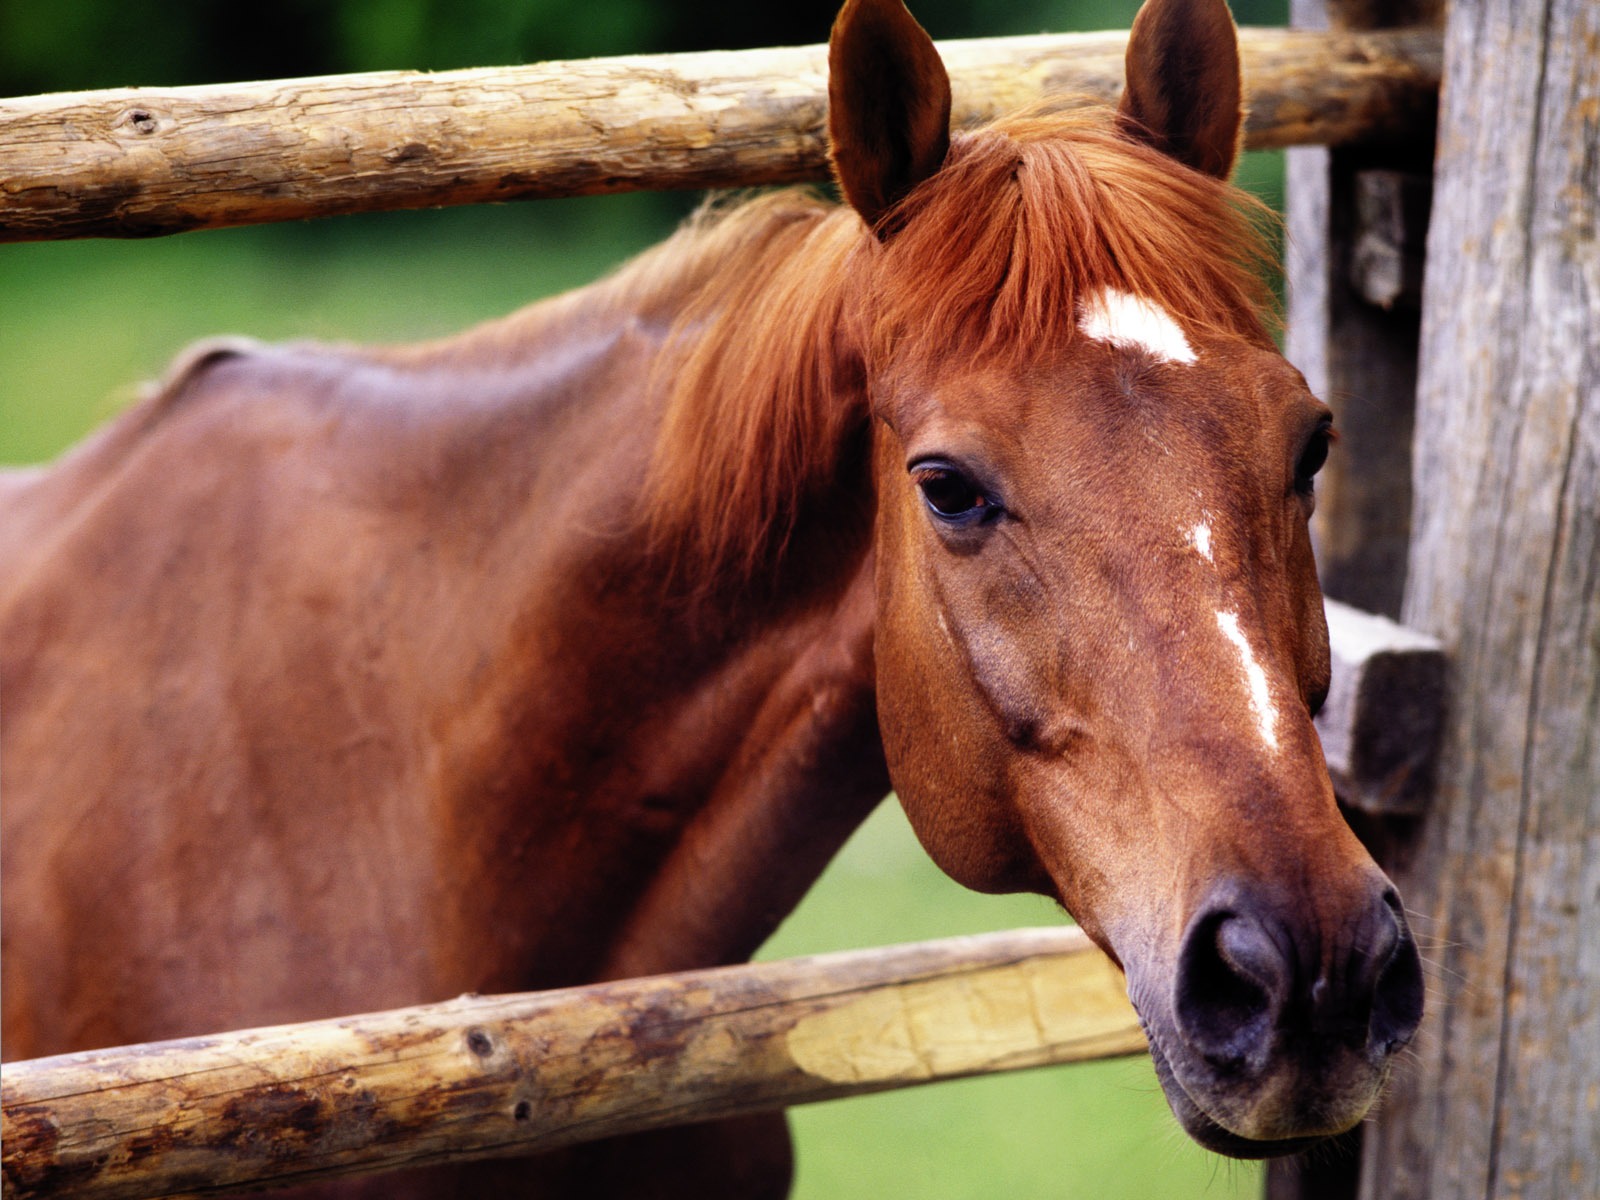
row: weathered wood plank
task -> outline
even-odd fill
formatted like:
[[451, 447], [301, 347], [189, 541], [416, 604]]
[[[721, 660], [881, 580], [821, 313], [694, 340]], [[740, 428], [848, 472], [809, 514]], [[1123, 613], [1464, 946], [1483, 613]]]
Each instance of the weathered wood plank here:
[[221, 1192], [470, 1158], [521, 1155], [615, 1134], [960, 1076], [1136, 1053], [1145, 1045], [1119, 972], [1077, 929], [1055, 927], [691, 973], [522, 996], [474, 997], [396, 1012], [5, 1064], [3, 1076], [3, 1164], [6, 1197], [134, 1197]]
[[[1318, 482], [1319, 500], [1313, 527], [1323, 588], [1329, 596], [1385, 616], [1398, 617], [1405, 577], [1411, 503], [1410, 476], [1411, 441], [1420, 317], [1415, 307], [1393, 304], [1377, 307], [1361, 294], [1361, 180], [1375, 170], [1404, 173], [1424, 181], [1431, 170], [1433, 131], [1431, 125], [1416, 128], [1412, 139], [1382, 146], [1302, 147], [1288, 152], [1286, 197], [1288, 313], [1286, 353], [1306, 375], [1311, 387], [1334, 408], [1343, 440]], [[1296, 26], [1347, 31], [1438, 19], [1439, 0], [1294, 0], [1290, 11]], [[1422, 252], [1420, 243], [1395, 247], [1403, 267], [1408, 255]], [[1409, 214], [1425, 228], [1426, 211]]]
[[1450, 13], [1428, 265], [1417, 422], [1416, 503], [1405, 621], [1439, 636], [1451, 650], [1454, 678], [1436, 805], [1421, 825], [1398, 881], [1434, 963], [1430, 1019], [1369, 1143], [1364, 1194], [1385, 1200], [1558, 1200], [1600, 1196], [1600, 153], [1600, 7], [1591, 0], [1454, 0]]
[[1352, 287], [1366, 303], [1383, 310], [1420, 311], [1425, 258], [1426, 231], [1431, 207], [1431, 175], [1418, 171], [1369, 168], [1354, 172], [1355, 225], [1350, 267]]
[[[1355, 256], [1360, 242], [1358, 185], [1374, 156], [1337, 148], [1308, 163], [1299, 157], [1317, 151], [1296, 151], [1288, 182], [1291, 268], [1296, 270], [1287, 351], [1316, 391], [1334, 409], [1341, 440], [1318, 482], [1318, 502], [1313, 527], [1321, 582], [1327, 595], [1372, 612], [1398, 618], [1406, 576], [1412, 497], [1410, 469], [1420, 312], [1409, 308], [1382, 309], [1371, 304], [1357, 290]], [[1426, 170], [1428, 147], [1418, 147], [1412, 164]], [[1321, 226], [1309, 231], [1308, 220]]]
[[[1312, 527], [1325, 594], [1389, 618], [1399, 616], [1407, 565], [1411, 501], [1411, 446], [1420, 319], [1416, 308], [1403, 305], [1373, 307], [1359, 282], [1362, 233], [1358, 216], [1359, 178], [1374, 168], [1398, 169], [1411, 178], [1430, 175], [1433, 152], [1431, 131], [1409, 142], [1379, 148], [1302, 146], [1287, 151], [1286, 210], [1287, 354], [1336, 412], [1342, 440], [1318, 483], [1318, 508]], [[1359, 1187], [1361, 1129], [1341, 1137], [1338, 1145], [1308, 1158], [1275, 1160], [1267, 1168], [1267, 1200], [1353, 1200]], [[1442, 30], [1443, 0], [1290, 0], [1291, 24], [1302, 29], [1370, 30], [1398, 26], [1427, 26]], [[1383, 864], [1388, 821], [1383, 817], [1354, 823], [1370, 849]], [[1398, 249], [1403, 265], [1414, 246], [1403, 241]]]
[[[89, 92], [0, 101], [0, 241], [97, 236], [137, 237], [211, 227], [369, 211], [643, 189], [740, 186], [825, 179], [825, 47], [605, 59], [431, 74], [392, 72], [222, 86]], [[1251, 110], [1246, 134], [1252, 146], [1396, 140], [1432, 118], [1440, 67], [1438, 36], [1430, 30], [1336, 35], [1248, 28], [1241, 43]], [[1112, 100], [1120, 93], [1125, 32], [943, 42], [953, 81], [956, 123], [965, 127], [1049, 96]]]

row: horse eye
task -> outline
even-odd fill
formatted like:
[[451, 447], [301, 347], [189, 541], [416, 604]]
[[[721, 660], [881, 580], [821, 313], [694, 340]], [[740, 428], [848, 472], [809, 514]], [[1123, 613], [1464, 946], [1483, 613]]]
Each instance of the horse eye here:
[[954, 522], [984, 519], [998, 512], [998, 508], [973, 481], [955, 468], [941, 464], [916, 467], [912, 473], [913, 482], [918, 486], [929, 509], [938, 517], [948, 522]]
[[1301, 454], [1295, 469], [1295, 489], [1303, 495], [1310, 495], [1314, 489], [1313, 479], [1326, 463], [1332, 444], [1338, 437], [1329, 420], [1325, 420], [1315, 430]]

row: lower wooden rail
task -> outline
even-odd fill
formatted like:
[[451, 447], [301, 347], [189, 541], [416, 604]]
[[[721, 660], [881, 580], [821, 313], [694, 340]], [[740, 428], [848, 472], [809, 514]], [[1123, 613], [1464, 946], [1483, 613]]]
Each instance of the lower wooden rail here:
[[1138, 1053], [1145, 1044], [1118, 971], [1077, 929], [1018, 931], [510, 996], [477, 997], [376, 1014], [10, 1063], [0, 1069], [4, 1196], [144, 1197], [246, 1190], [455, 1160], [522, 1155], [616, 1134], [981, 1073]]

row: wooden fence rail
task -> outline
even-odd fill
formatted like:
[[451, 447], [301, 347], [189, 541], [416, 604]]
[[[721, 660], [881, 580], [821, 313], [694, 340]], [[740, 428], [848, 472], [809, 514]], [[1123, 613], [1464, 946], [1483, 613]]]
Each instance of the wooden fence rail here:
[[[102, 236], [131, 237], [358, 212], [645, 189], [725, 187], [824, 179], [825, 47], [605, 59], [431, 74], [390, 72], [247, 84], [61, 94], [0, 101], [0, 242]], [[1424, 29], [1349, 34], [1245, 28], [1240, 38], [1250, 110], [1246, 136], [1251, 147], [1398, 141], [1428, 135], [1434, 118], [1442, 63], [1439, 31]], [[1112, 100], [1120, 92], [1125, 32], [951, 41], [941, 45], [955, 89], [954, 123], [968, 126], [1049, 96]]]
[[100, 1200], [202, 1192], [213, 1194], [465, 1159], [521, 1155], [615, 1134], [980, 1073], [1138, 1053], [1145, 1044], [1118, 971], [1078, 930], [1055, 927], [680, 974], [519, 996], [477, 997], [385, 1013], [5, 1064], [0, 1080], [3, 1191], [8, 1200], [63, 1195]]

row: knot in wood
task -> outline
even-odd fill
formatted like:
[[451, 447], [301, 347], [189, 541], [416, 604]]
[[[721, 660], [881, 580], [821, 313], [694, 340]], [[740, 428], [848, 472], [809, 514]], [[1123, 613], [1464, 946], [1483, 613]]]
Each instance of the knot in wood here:
[[159, 117], [147, 108], [135, 107], [124, 111], [113, 124], [116, 130], [129, 132], [141, 136], [150, 136], [159, 132], [161, 125]]
[[392, 148], [384, 152], [382, 156], [385, 162], [394, 165], [416, 162], [433, 158], [433, 152], [425, 143], [413, 141], [400, 146]]

